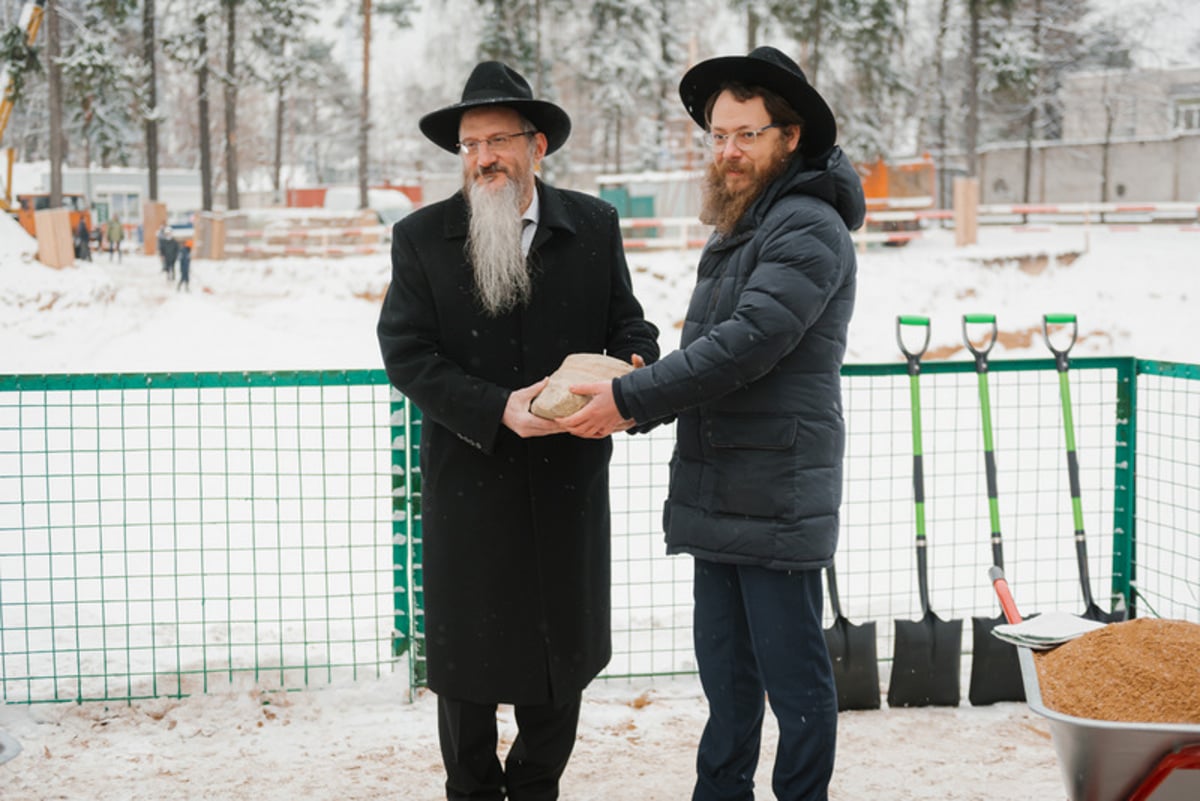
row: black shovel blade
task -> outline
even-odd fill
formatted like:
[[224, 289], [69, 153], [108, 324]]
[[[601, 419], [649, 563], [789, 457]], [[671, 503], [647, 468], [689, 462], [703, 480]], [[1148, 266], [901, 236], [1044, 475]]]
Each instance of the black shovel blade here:
[[960, 668], [962, 633], [962, 620], [943, 621], [929, 610], [920, 621], [895, 621], [895, 651], [888, 693], [888, 704], [892, 707], [958, 706], [960, 701]]
[[838, 616], [824, 633], [833, 667], [838, 699], [838, 711], [880, 709], [881, 703], [876, 642], [876, 626], [874, 622], [852, 624], [845, 616]]
[[1006, 622], [1005, 616], [1001, 615], [994, 618], [972, 617], [973, 643], [973, 654], [968, 698], [971, 704], [977, 706], [1009, 701], [1022, 702], [1026, 700], [1016, 647], [993, 636], [992, 631], [996, 626]]
[[1127, 610], [1123, 609], [1119, 609], [1112, 612], [1106, 612], [1093, 602], [1085, 610], [1081, 616], [1086, 619], [1104, 623], [1124, 622], [1127, 618]]

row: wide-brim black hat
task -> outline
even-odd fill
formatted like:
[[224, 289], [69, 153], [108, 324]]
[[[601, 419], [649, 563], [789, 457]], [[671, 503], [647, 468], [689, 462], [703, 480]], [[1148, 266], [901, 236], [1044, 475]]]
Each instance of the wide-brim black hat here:
[[463, 113], [471, 109], [492, 106], [512, 108], [530, 121], [548, 139], [547, 154], [554, 152], [566, 142], [571, 130], [570, 118], [562, 108], [547, 101], [536, 100], [526, 79], [514, 70], [499, 62], [489, 61], [478, 64], [473, 70], [464, 87], [460, 102], [425, 115], [419, 121], [419, 128], [425, 136], [441, 148], [456, 153], [459, 139], [459, 125]]
[[784, 98], [804, 120], [800, 148], [806, 156], [821, 156], [837, 142], [837, 126], [832, 111], [795, 62], [776, 48], [764, 46], [755, 49], [745, 56], [730, 56], [708, 59], [691, 68], [683, 77], [680, 84], [680, 96], [687, 111], [697, 124], [706, 129], [705, 108], [710, 98], [728, 81], [769, 89]]

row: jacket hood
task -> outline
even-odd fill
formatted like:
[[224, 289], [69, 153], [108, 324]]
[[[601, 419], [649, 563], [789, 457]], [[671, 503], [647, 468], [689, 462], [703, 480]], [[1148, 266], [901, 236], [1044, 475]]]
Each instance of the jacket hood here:
[[737, 226], [739, 230], [751, 226], [757, 226], [768, 211], [780, 197], [790, 194], [808, 195], [824, 201], [836, 210], [850, 231], [857, 230], [865, 221], [866, 203], [860, 177], [840, 147], [834, 146], [824, 157], [817, 159], [802, 157], [793, 160], [790, 166], [766, 188]]

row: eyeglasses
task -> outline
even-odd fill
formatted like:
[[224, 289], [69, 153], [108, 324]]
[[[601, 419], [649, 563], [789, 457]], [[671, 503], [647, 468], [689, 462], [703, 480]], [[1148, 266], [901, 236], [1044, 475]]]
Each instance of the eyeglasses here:
[[516, 133], [497, 135], [483, 139], [470, 139], [457, 143], [457, 147], [461, 155], [472, 155], [477, 154], [481, 145], [486, 144], [489, 150], [493, 152], [504, 151], [508, 149], [518, 137], [534, 136], [538, 131], [524, 131]]
[[717, 152], [723, 151], [726, 147], [731, 138], [738, 149], [744, 152], [752, 149], [757, 143], [764, 132], [770, 129], [780, 127], [780, 124], [772, 123], [757, 129], [740, 130], [732, 133], [715, 133], [710, 131], [704, 132], [703, 139], [706, 146]]

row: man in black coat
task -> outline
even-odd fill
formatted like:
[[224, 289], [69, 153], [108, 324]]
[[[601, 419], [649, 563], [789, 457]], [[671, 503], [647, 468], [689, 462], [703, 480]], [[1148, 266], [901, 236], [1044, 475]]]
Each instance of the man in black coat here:
[[702, 219], [715, 227], [701, 257], [679, 349], [651, 366], [606, 383], [571, 388], [593, 399], [562, 425], [582, 437], [676, 418], [677, 437], [664, 516], [668, 552], [694, 556], [694, 639], [700, 676], [709, 704], [709, 720], [700, 741], [693, 801], [729, 801], [752, 798], [765, 700], [769, 700], [781, 730], [771, 785], [779, 801], [825, 801], [834, 762], [838, 698], [823, 632], [821, 569], [832, 563], [837, 541], [845, 438], [839, 376], [855, 297], [857, 260], [849, 231], [864, 222], [865, 204], [859, 176], [836, 145], [836, 124], [831, 111], [794, 62], [775, 48], [761, 47], [744, 56], [709, 59], [693, 67], [681, 81], [680, 94], [689, 113], [704, 130], [713, 155], [706, 177]]
[[[558, 783], [574, 743], [582, 690], [610, 660], [610, 521], [608, 493], [609, 438], [581, 439], [566, 434], [558, 422], [531, 415], [530, 404], [566, 355], [577, 352], [603, 353], [638, 365], [658, 358], [657, 333], [633, 295], [614, 208], [588, 195], [553, 188], [534, 178], [541, 158], [562, 146], [570, 131], [569, 117], [557, 105], [534, 99], [526, 79], [502, 64], [485, 61], [471, 72], [460, 102], [422, 117], [419, 128], [431, 141], [462, 158], [463, 190], [414, 212], [393, 226], [392, 283], [383, 304], [377, 332], [390, 382], [423, 411], [421, 450], [425, 622], [429, 687], [438, 695], [440, 736], [448, 799], [547, 801], [558, 797]], [[499, 703], [513, 704], [519, 732], [502, 766], [497, 754], [496, 708]]]

